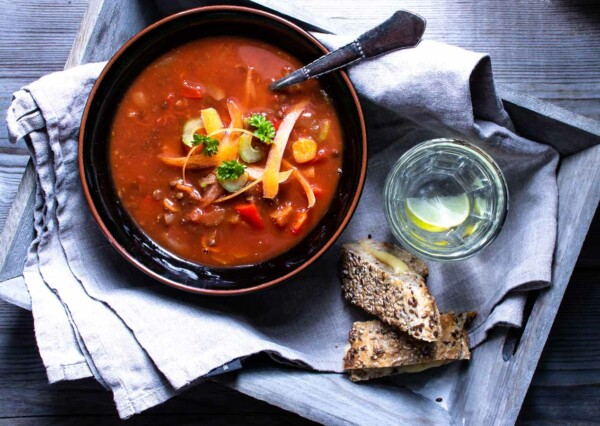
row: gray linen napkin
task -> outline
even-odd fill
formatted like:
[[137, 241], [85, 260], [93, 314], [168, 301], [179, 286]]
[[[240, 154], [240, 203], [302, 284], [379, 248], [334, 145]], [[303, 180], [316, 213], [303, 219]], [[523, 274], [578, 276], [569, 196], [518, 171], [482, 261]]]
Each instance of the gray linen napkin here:
[[[339, 372], [348, 330], [361, 313], [343, 301], [335, 269], [340, 243], [372, 234], [375, 238], [391, 240], [381, 208], [383, 180], [393, 163], [408, 147], [433, 136], [457, 136], [481, 145], [499, 162], [508, 180], [512, 206], [503, 231], [493, 244], [471, 260], [445, 265], [431, 264], [430, 288], [442, 310], [477, 310], [479, 314], [470, 336], [475, 347], [495, 325], [521, 325], [524, 298], [520, 291], [548, 285], [555, 240], [557, 196], [555, 175], [558, 155], [549, 147], [517, 137], [495, 93], [489, 57], [431, 41], [425, 41], [416, 49], [398, 52], [354, 66], [349, 74], [362, 98], [369, 128], [369, 169], [366, 187], [354, 217], [338, 243], [314, 265], [294, 279], [267, 292], [231, 299], [209, 299], [180, 293], [151, 281], [121, 258], [106, 241], [90, 215], [81, 190], [77, 165], [77, 137], [79, 122], [87, 95], [103, 64], [92, 64], [47, 76], [17, 92], [7, 120], [13, 140], [24, 138], [32, 151], [39, 183], [35, 225], [37, 237], [28, 255], [25, 279], [31, 296], [39, 347], [51, 381], [94, 376], [113, 392], [119, 415], [127, 417], [159, 403], [229, 362], [259, 352], [268, 352], [280, 359], [322, 371]], [[325, 43], [334, 47], [346, 41], [340, 36], [316, 34]]]

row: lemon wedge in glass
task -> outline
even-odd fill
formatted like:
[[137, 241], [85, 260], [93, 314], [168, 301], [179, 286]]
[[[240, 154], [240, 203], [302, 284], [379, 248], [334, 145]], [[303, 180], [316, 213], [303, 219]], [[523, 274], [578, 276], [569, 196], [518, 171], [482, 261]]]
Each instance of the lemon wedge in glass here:
[[443, 232], [460, 225], [467, 219], [470, 213], [470, 203], [467, 194], [463, 194], [450, 196], [440, 196], [429, 198], [408, 198], [406, 201], [406, 212], [411, 221], [419, 228], [429, 232]]

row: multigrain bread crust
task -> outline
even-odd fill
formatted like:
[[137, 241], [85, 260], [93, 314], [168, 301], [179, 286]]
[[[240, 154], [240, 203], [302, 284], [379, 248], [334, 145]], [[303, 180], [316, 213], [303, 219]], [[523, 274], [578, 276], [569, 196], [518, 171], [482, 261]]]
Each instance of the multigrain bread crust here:
[[[374, 315], [384, 322], [407, 333], [414, 338], [430, 342], [438, 340], [441, 331], [439, 313], [435, 300], [428, 290], [424, 281], [428, 273], [427, 267], [422, 260], [391, 244], [378, 243], [368, 239], [361, 242], [342, 245], [342, 286], [345, 299]], [[402, 260], [408, 266], [409, 272], [395, 273], [393, 268], [377, 259], [364, 248], [364, 244], [368, 244], [378, 250], [390, 253]]]
[[468, 346], [468, 336], [465, 328], [475, 315], [472, 311], [463, 314], [445, 313], [441, 315], [441, 321], [442, 329], [440, 339], [436, 342], [426, 342], [412, 338], [404, 333], [398, 333], [391, 327], [378, 320], [362, 322], [355, 322], [349, 336], [349, 347], [344, 358], [344, 369], [348, 371], [351, 381], [362, 381], [405, 372], [415, 372], [445, 364], [457, 360], [470, 359], [470, 352]]

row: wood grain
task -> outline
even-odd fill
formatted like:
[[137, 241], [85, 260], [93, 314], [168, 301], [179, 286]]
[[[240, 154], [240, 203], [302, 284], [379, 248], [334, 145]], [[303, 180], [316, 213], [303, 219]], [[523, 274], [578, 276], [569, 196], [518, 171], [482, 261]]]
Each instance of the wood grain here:
[[598, 104], [600, 97], [600, 64], [597, 53], [600, 48], [600, 4], [595, 0], [584, 0], [564, 2], [517, 0], [509, 2], [491, 0], [471, 1], [433, 1], [407, 0], [400, 2], [384, 0], [373, 0], [366, 2], [362, 1], [342, 2], [310, 2], [315, 13], [332, 17], [337, 29], [353, 29], [357, 34], [367, 29], [383, 16], [391, 15], [396, 9], [406, 9], [420, 14], [427, 19], [426, 39], [442, 41], [472, 50], [489, 53], [492, 59], [496, 82], [566, 108], [596, 120], [600, 119]]
[[24, 169], [29, 159], [29, 155], [20, 155], [16, 154], [12, 155], [5, 154], [5, 155], [0, 154], [0, 229], [2, 229], [7, 218], [8, 212], [17, 192], [18, 187], [22, 177]]
[[[3, 123], [13, 93], [23, 86], [47, 73], [62, 70], [88, 4], [88, 0], [38, 0], [34, 2], [27, 0], [1, 0], [0, 5], [0, 65], [0, 109]], [[6, 128], [3, 124], [0, 128], [0, 153], [9, 153], [28, 154], [25, 146], [21, 143], [16, 146], [9, 144]], [[19, 48], [14, 48], [17, 41]]]
[[[524, 402], [518, 423], [529, 424], [539, 424], [540, 420], [558, 423], [581, 421], [593, 422], [600, 418], [600, 327], [582, 327], [582, 324], [600, 324], [600, 290], [598, 268], [578, 268], [572, 277], [532, 382], [529, 392]], [[600, 227], [596, 226], [589, 234], [581, 256], [588, 256], [594, 253], [598, 259], [598, 249], [592, 249], [588, 242], [600, 239]]]
[[[600, 28], [597, 24], [600, 7], [596, 1], [560, 2], [511, 2], [510, 7], [500, 0], [456, 2], [384, 1], [323, 2], [304, 1], [314, 12], [333, 17], [338, 28], [351, 28], [358, 33], [398, 8], [410, 9], [426, 16], [428, 20], [428, 37], [492, 54], [497, 81], [596, 119], [600, 117]], [[556, 421], [577, 419], [591, 421], [598, 419], [599, 382], [598, 375], [599, 353], [591, 340], [598, 341], [593, 331], [600, 325], [597, 307], [598, 268], [598, 234], [597, 219], [579, 262], [591, 270], [588, 275], [573, 277], [524, 406], [520, 420], [526, 422]], [[8, 396], [9, 408], [0, 400], [0, 424], [37, 424], [43, 421], [70, 424], [113, 424], [117, 422], [109, 395], [91, 382], [84, 382], [48, 387], [35, 347], [29, 314], [0, 302], [0, 394]], [[23, 0], [0, 0], [0, 10], [12, 12], [10, 21], [0, 17], [0, 85], [0, 102], [10, 98], [6, 84], [30, 80], [46, 72], [62, 68], [68, 47], [64, 40], [73, 38], [79, 20], [73, 21], [77, 14], [82, 15], [85, 1], [41, 1], [34, 5]], [[305, 420], [217, 385], [206, 384], [159, 407], [133, 419], [129, 423], [171, 424], [176, 422], [217, 424], [225, 422], [235, 424], [305, 424]], [[113, 32], [111, 24], [132, 14], [145, 12], [127, 2], [112, 2], [113, 14], [104, 30], [103, 40], [107, 43], [125, 39], [134, 28], [127, 28], [127, 32]], [[7, 146], [5, 134], [0, 132], [0, 153], [24, 154], [23, 148]], [[14, 64], [4, 68], [4, 59], [12, 56], [27, 62], [20, 69]], [[16, 40], [29, 44], [25, 53], [9, 52]], [[75, 53], [85, 60], [107, 59], [108, 49], [101, 55]], [[96, 16], [99, 2], [93, 1], [94, 8], [88, 14], [90, 20]], [[56, 49], [45, 62], [43, 49]], [[57, 46], [63, 49], [63, 62], [56, 66], [59, 54]], [[24, 28], [14, 29], [18, 19], [28, 24]], [[6, 190], [0, 185], [0, 193], [14, 194], [14, 188]], [[80, 47], [93, 34], [81, 35]], [[56, 10], [40, 11], [50, 5], [58, 6]], [[573, 334], [573, 327], [582, 331]], [[4, 220], [0, 205], [0, 220]], [[13, 169], [17, 175], [18, 163]]]

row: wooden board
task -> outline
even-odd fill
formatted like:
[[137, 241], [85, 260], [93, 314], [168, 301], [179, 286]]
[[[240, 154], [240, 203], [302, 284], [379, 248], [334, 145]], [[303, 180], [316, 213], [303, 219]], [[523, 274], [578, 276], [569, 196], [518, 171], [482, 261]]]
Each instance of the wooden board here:
[[[557, 5], [553, 8], [538, 4], [515, 2], [509, 9], [499, 1], [477, 2], [478, 8], [469, 3], [442, 3], [403, 2], [401, 6], [425, 14], [429, 21], [428, 33], [430, 37], [444, 40], [478, 50], [487, 50], [486, 40], [491, 36], [497, 43], [500, 54], [494, 56], [494, 65], [498, 81], [507, 82], [513, 87], [525, 84], [530, 93], [543, 97], [545, 93], [552, 93], [560, 103], [565, 95], [567, 101], [580, 105], [579, 111], [593, 117], [598, 113], [598, 60], [584, 60], [574, 61], [571, 50], [577, 50], [575, 59], [583, 59], [583, 55], [598, 49], [599, 42], [597, 27], [590, 27], [590, 31], [584, 26], [593, 23], [593, 13], [589, 13], [584, 2]], [[111, 8], [104, 26], [82, 33], [79, 38], [79, 45], [84, 46], [88, 37], [100, 41], [104, 49], [89, 51], [82, 54], [80, 49], [72, 52], [70, 64], [75, 64], [79, 57], [85, 61], [106, 59], [115, 47], [110, 43], [118, 43], [126, 40], [129, 31], [135, 31], [136, 26], [127, 26], [140, 18], [151, 20], [155, 18], [147, 8], [137, 7], [135, 2], [108, 2], [103, 6]], [[399, 3], [378, 1], [366, 3], [355, 1], [350, 14], [347, 6], [341, 2], [324, 5], [319, 2], [308, 2], [315, 11], [334, 16], [338, 23], [346, 27], [350, 24], [358, 31], [365, 29], [382, 16], [399, 7]], [[498, 22], [508, 24], [517, 22], [527, 16], [526, 22], [545, 22], [551, 36], [540, 41], [526, 51], [515, 47], [529, 47], [533, 26], [513, 26], [510, 36], [499, 26]], [[569, 43], [556, 43], [553, 38], [575, 36], [580, 43], [573, 49]], [[558, 81], [558, 87], [535, 91], [537, 87], [536, 78], [544, 82]], [[92, 7], [88, 17], [91, 22], [98, 15], [100, 2], [92, 2]], [[443, 26], [448, 22], [469, 24], [457, 30]], [[481, 11], [487, 7], [492, 18], [481, 20]], [[572, 73], [573, 62], [577, 63], [582, 73]], [[566, 27], [557, 24], [565, 16], [568, 21]], [[555, 71], [563, 65], [567, 71], [562, 75]], [[548, 55], [548, 46], [555, 48], [556, 55]], [[512, 64], [503, 69], [503, 60], [508, 64], [512, 60]], [[474, 37], [473, 34], [485, 34], [487, 37]], [[127, 31], [114, 31], [114, 28], [125, 28]], [[216, 399], [221, 400], [227, 397], [219, 395]], [[579, 26], [587, 30], [576, 31]], [[579, 85], [580, 89], [574, 89], [572, 85]], [[587, 108], [588, 103], [597, 108]], [[592, 410], [584, 411], [591, 414], [596, 413]], [[125, 23], [126, 27], [119, 27], [120, 23]], [[549, 22], [557, 23], [553, 27]], [[217, 419], [208, 417], [208, 421]], [[507, 75], [507, 81], [502, 80]]]

